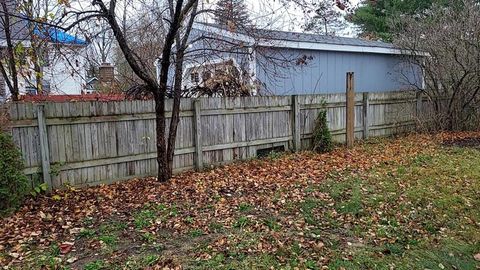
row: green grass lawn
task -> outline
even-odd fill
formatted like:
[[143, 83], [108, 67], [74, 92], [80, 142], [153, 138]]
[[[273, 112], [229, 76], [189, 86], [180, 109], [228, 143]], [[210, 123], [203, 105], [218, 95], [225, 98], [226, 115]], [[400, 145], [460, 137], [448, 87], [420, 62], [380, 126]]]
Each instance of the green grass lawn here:
[[[480, 269], [480, 262], [474, 259], [474, 255], [480, 252], [480, 150], [475, 148], [448, 147], [437, 144], [427, 147], [389, 139], [364, 143], [359, 151], [377, 155], [381, 153], [392, 156], [390, 160], [378, 162], [363, 170], [353, 167], [329, 170], [323, 179], [317, 181], [307, 172], [293, 175], [306, 180], [277, 186], [254, 188], [262, 199], [255, 201], [247, 195], [232, 190], [199, 202], [178, 200], [167, 203], [150, 202], [125, 213], [83, 219], [81, 231], [44, 249], [36, 248], [36, 244], [24, 245], [29, 252], [20, 264], [13, 264], [13, 268], [26, 269], [46, 267], [50, 269], [161, 269], [165, 267], [169, 269], [220, 269]], [[396, 152], [388, 153], [389, 143], [400, 144], [399, 148], [416, 147], [419, 151], [406, 151], [400, 159], [393, 158]], [[295, 155], [287, 155], [270, 160], [254, 161], [263, 164], [295, 160]], [[75, 243], [73, 250], [63, 255], [60, 246], [65, 239]], [[239, 196], [234, 206], [229, 204], [229, 197]], [[249, 167], [248, 163], [235, 168]], [[307, 159], [313, 155], [306, 153]], [[235, 177], [227, 174], [222, 177]]]
[[[474, 254], [480, 252], [480, 150], [455, 148], [437, 150], [434, 155], [420, 155], [412, 157], [409, 163], [400, 166], [393, 164], [379, 167], [356, 177], [332, 175], [323, 184], [306, 189], [303, 203], [286, 208], [282, 215], [287, 215], [297, 221], [300, 214], [309, 225], [308, 230], [299, 231], [293, 230], [283, 233], [294, 235], [300, 234], [312, 239], [318, 239], [322, 243], [319, 251], [301, 248], [301, 243], [293, 242], [281, 249], [268, 253], [251, 255], [235, 251], [239, 245], [255, 245], [259, 239], [268, 238], [268, 234], [253, 234], [240, 230], [228, 231], [228, 237], [236, 241], [231, 246], [232, 251], [226, 254], [217, 254], [208, 260], [192, 263], [193, 268], [208, 269], [269, 269], [270, 265], [275, 268], [294, 269], [294, 267], [318, 269], [325, 265], [330, 269], [478, 269], [480, 262], [474, 260]], [[324, 265], [317, 263], [325, 258], [329, 258]], [[328, 194], [319, 198], [316, 194]], [[277, 231], [284, 230], [279, 224]]]
[[[349, 225], [342, 234], [351, 236], [357, 243], [334, 249], [336, 256], [328, 265], [333, 269], [343, 268], [348, 269], [479, 269], [480, 263], [475, 261], [473, 256], [480, 251], [480, 154], [479, 150], [454, 148], [456, 149], [439, 149], [432, 155], [420, 155], [412, 158], [409, 163], [401, 166], [392, 165], [376, 168], [363, 176], [339, 182], [332, 179], [320, 188], [331, 195], [336, 203], [324, 210], [340, 213], [343, 220], [349, 220]], [[334, 230], [336, 226], [332, 224], [329, 229]]]

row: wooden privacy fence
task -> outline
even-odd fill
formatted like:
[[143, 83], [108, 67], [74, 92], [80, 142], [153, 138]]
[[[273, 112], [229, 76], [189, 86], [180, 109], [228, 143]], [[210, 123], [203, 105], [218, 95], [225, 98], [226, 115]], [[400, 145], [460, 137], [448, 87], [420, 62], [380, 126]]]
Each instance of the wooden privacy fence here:
[[[21, 149], [26, 166], [25, 173], [34, 180], [42, 177], [56, 189], [66, 185], [81, 186], [112, 182], [125, 179], [155, 175], [157, 170], [154, 105], [153, 101], [92, 102], [45, 103], [41, 104], [27, 103], [12, 103], [10, 111], [14, 141]], [[175, 172], [255, 157], [258, 151], [277, 147], [294, 150], [309, 149], [315, 120], [320, 109], [326, 109], [329, 126], [335, 140], [344, 142], [346, 124], [345, 94], [228, 98], [182, 99], [174, 163]], [[409, 92], [390, 92], [386, 93], [355, 93], [355, 117], [354, 129], [356, 138], [389, 135], [410, 130], [415, 126], [415, 116], [424, 102]], [[172, 103], [167, 101], [167, 116], [171, 115]]]

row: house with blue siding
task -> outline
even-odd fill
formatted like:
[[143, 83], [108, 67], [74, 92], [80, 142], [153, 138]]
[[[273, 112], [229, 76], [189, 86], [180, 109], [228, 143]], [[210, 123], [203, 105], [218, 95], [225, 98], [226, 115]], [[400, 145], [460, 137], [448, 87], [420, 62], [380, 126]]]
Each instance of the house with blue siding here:
[[392, 44], [388, 43], [351, 38], [269, 30], [234, 31], [211, 24], [195, 23], [191, 38], [191, 42], [184, 71], [184, 88], [188, 89], [202, 84], [217, 73], [234, 72], [236, 76], [248, 81], [253, 85], [252, 90], [253, 94], [273, 95], [311, 94], [320, 93], [341, 93], [345, 91], [345, 77], [347, 72], [355, 72], [355, 91], [360, 92], [375, 92], [394, 91], [411, 89], [423, 86], [423, 76], [420, 68], [412, 65], [406, 60], [409, 56]]

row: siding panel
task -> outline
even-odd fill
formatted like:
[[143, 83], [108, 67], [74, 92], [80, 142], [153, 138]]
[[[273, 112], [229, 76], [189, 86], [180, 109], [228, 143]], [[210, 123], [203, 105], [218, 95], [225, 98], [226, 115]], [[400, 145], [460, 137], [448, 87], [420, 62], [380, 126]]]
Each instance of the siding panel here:
[[[357, 53], [324, 51], [300, 50], [271, 48], [267, 49], [270, 54], [287, 55], [289, 60], [275, 63], [260, 54], [257, 59], [257, 78], [263, 84], [262, 91], [267, 94], [287, 95], [298, 94], [308, 94], [341, 93], [345, 92], [345, 77], [347, 72], [355, 71], [355, 91], [360, 92], [377, 92], [403, 90], [411, 87], [411, 83], [420, 86], [419, 75], [420, 70], [408, 65], [402, 60], [402, 56], [366, 53]], [[307, 64], [301, 67], [297, 66], [297, 60], [305, 55], [313, 57], [313, 60], [307, 60]], [[401, 73], [406, 72], [408, 76], [408, 82]], [[272, 72], [274, 65], [276, 72]], [[417, 71], [412, 73], [412, 69]]]

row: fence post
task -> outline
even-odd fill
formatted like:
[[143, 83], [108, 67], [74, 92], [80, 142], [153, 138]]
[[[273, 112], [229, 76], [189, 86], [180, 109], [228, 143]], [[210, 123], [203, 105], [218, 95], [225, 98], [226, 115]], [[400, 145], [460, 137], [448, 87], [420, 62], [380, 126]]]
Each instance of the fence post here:
[[417, 91], [416, 94], [416, 115], [417, 119], [419, 118], [422, 111], [423, 102], [423, 98], [422, 93], [421, 91]]
[[37, 106], [37, 114], [38, 126], [40, 145], [41, 156], [41, 160], [43, 179], [47, 186], [49, 192], [53, 189], [52, 184], [50, 172], [49, 146], [48, 145], [48, 135], [47, 131], [46, 120], [44, 110], [44, 106], [45, 105], [41, 104]]
[[346, 78], [346, 139], [347, 147], [349, 148], [353, 147], [354, 143], [354, 135], [355, 107], [355, 103], [354, 80], [354, 72], [348, 72]]
[[301, 139], [300, 112], [300, 104], [297, 95], [293, 95], [292, 98], [292, 113], [293, 117], [292, 121], [293, 127], [292, 126], [293, 136], [293, 141], [294, 151], [297, 152], [301, 150]]
[[193, 104], [194, 106], [194, 116], [193, 121], [194, 119], [193, 125], [195, 144], [195, 167], [197, 171], [199, 171], [203, 170], [203, 157], [202, 146], [201, 113], [201, 104], [199, 99], [195, 99]]
[[369, 137], [369, 125], [370, 127], [369, 118], [369, 111], [370, 107], [369, 100], [369, 94], [368, 92], [364, 92], [363, 95], [363, 138], [366, 139]]

